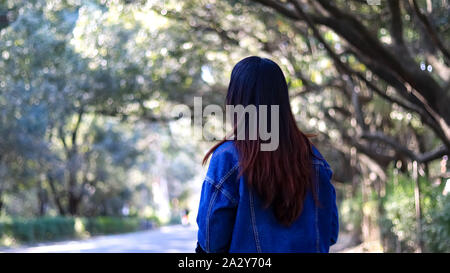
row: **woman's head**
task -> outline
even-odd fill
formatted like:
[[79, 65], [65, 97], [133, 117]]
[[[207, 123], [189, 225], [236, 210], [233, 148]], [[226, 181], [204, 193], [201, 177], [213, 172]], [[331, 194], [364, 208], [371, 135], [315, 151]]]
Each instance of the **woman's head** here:
[[[281, 69], [275, 62], [266, 58], [261, 58], [256, 56], [252, 56], [244, 59], [237, 63], [232, 71], [225, 104], [234, 106], [241, 105], [250, 110], [248, 106], [255, 106], [257, 116], [262, 115], [266, 115], [266, 124], [259, 124], [260, 119], [257, 117], [251, 120], [250, 115], [245, 117], [244, 129], [246, 137], [250, 139], [248, 130], [254, 122], [257, 127], [264, 126], [270, 131], [271, 135], [277, 138], [276, 143], [278, 147], [279, 142], [280, 132], [284, 133], [284, 137], [289, 136], [288, 132], [295, 122], [291, 109], [289, 99], [288, 89], [285, 78]], [[236, 133], [238, 123], [243, 121], [236, 115], [233, 120], [233, 125]], [[263, 112], [260, 106], [267, 106], [267, 111]], [[260, 138], [259, 132], [263, 130], [256, 130], [257, 138]]]
[[[291, 110], [287, 84], [282, 71], [276, 63], [268, 59], [252, 56], [244, 59], [237, 63], [232, 72], [225, 104], [234, 106], [241, 105], [245, 107], [253, 105], [258, 109], [265, 105], [270, 109], [266, 112], [257, 111], [258, 115], [262, 114], [267, 115], [266, 120], [271, 120], [273, 112], [269, 110], [275, 106], [279, 109], [277, 115], [276, 126], [268, 124], [269, 130], [277, 130], [278, 146], [275, 150], [269, 151], [260, 150], [263, 142], [258, 133], [256, 140], [248, 139], [248, 132], [249, 124], [252, 120], [245, 116], [245, 139], [234, 138], [234, 142], [239, 154], [240, 173], [245, 176], [250, 189], [255, 190], [267, 207], [271, 206], [277, 219], [282, 223], [288, 225], [298, 218], [303, 208], [303, 202], [309, 189], [314, 192], [311, 161], [312, 151], [311, 145], [306, 135], [301, 132], [298, 128]], [[204, 163], [210, 155], [224, 140], [209, 151], [205, 157]], [[239, 126], [239, 118], [233, 124], [235, 136]], [[259, 121], [256, 126], [262, 126]]]
[[252, 56], [242, 60], [235, 65], [232, 71], [226, 101], [228, 105], [236, 105], [240, 104], [245, 106], [250, 105], [280, 105], [286, 112], [290, 111], [288, 89], [284, 75], [279, 66], [274, 62], [268, 59]]

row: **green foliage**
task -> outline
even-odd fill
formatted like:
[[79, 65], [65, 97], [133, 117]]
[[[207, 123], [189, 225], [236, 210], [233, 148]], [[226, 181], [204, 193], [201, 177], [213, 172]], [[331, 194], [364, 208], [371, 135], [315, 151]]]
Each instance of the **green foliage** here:
[[45, 218], [27, 219], [16, 218], [12, 219], [4, 219], [0, 220], [0, 239], [4, 236], [12, 238], [19, 243], [27, 242], [46, 241], [56, 240], [74, 237], [76, 234], [75, 230], [74, 219], [69, 217], [43, 217]]
[[[161, 165], [155, 164], [153, 154], [161, 151], [167, 154], [175, 151], [165, 151], [154, 141], [150, 152], [149, 137], [157, 135], [158, 140], [169, 134], [158, 128], [150, 128], [136, 119], [144, 120], [167, 114], [161, 110], [166, 103], [183, 102], [196, 92], [204, 92], [205, 87], [201, 75], [203, 64], [207, 62], [201, 42], [194, 44], [194, 34], [186, 29], [187, 25], [174, 20], [170, 23], [153, 7], [136, 3], [101, 1], [47, 1], [43, 0], [23, 1], [0, 1], [0, 15], [8, 12], [8, 22], [0, 27], [0, 70], [5, 73], [0, 73], [0, 198], [5, 201], [0, 213], [12, 216], [34, 216], [48, 213], [71, 214], [90, 217], [99, 215], [118, 216], [125, 205], [133, 209], [147, 205], [152, 206], [151, 197], [138, 199], [135, 187], [141, 183], [146, 190], [151, 190], [152, 181], [150, 166], [161, 171]], [[195, 168], [176, 162], [176, 168], [166, 171], [172, 184], [181, 184], [196, 174]], [[80, 202], [69, 209], [69, 198]], [[130, 173], [138, 174], [129, 182]], [[31, 199], [28, 195], [42, 194]], [[44, 206], [37, 206], [36, 202], [43, 202]]]
[[[373, 216], [379, 227], [385, 252], [413, 252], [417, 250], [417, 232], [414, 195], [414, 180], [409, 176], [405, 174], [395, 174], [391, 168], [388, 172], [390, 178], [387, 182], [385, 196], [381, 199], [373, 192], [367, 197], [370, 199], [363, 203], [361, 192], [358, 188], [354, 196], [342, 198], [338, 205], [339, 209], [340, 223], [341, 232], [361, 232], [363, 209], [368, 215]], [[424, 251], [429, 252], [450, 252], [450, 196], [445, 196], [442, 194], [444, 183], [431, 185], [433, 184], [424, 178], [420, 178], [422, 220], [422, 238], [424, 245]], [[345, 194], [346, 188], [336, 188]]]
[[437, 206], [431, 211], [430, 216], [430, 220], [425, 223], [424, 228], [424, 238], [426, 243], [427, 251], [434, 252], [450, 252], [450, 196], [448, 195], [446, 196], [441, 196], [437, 198]]
[[155, 215], [148, 217], [145, 218], [145, 222], [146, 221], [152, 225], [157, 226], [161, 226], [162, 224], [162, 222], [160, 218]]
[[[42, 218], [33, 218], [29, 219], [19, 218], [4, 218], [0, 219], [0, 239], [9, 238], [16, 244], [66, 239], [89, 235], [123, 233], [137, 231], [140, 227], [141, 219], [133, 217], [99, 217], [85, 218], [63, 217], [44, 217]], [[77, 227], [77, 218], [82, 225]]]
[[389, 237], [391, 241], [393, 240], [397, 241], [393, 245], [401, 244], [396, 248], [404, 252], [405, 251], [412, 252], [416, 246], [416, 228], [415, 215], [414, 192], [414, 181], [410, 178], [404, 175], [392, 176], [391, 182], [389, 180], [386, 190], [386, 195], [382, 200], [385, 214], [380, 217], [380, 225], [382, 234]]
[[[409, 176], [402, 174], [397, 175], [393, 175], [387, 186], [386, 195], [382, 200], [384, 211], [379, 220], [379, 223], [383, 237], [387, 243], [387, 251], [413, 252], [417, 247], [417, 232], [415, 208], [414, 197], [414, 182]], [[424, 243], [425, 251], [440, 252], [450, 252], [450, 197], [442, 195], [442, 187], [433, 186], [429, 180], [420, 179], [422, 222], [422, 239]]]
[[94, 218], [87, 218], [83, 220], [85, 226], [85, 230], [91, 235], [104, 234], [110, 234], [119, 233], [130, 232], [138, 230], [141, 221], [137, 218], [131, 218], [123, 217], [125, 218], [111, 217], [96, 217]]

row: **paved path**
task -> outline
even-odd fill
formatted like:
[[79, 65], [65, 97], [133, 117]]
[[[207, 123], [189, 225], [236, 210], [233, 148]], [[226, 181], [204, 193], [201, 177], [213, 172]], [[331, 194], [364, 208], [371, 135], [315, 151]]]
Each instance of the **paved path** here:
[[38, 244], [33, 246], [5, 249], [0, 249], [0, 253], [5, 252], [38, 253], [50, 253], [54, 252], [75, 253], [84, 252], [89, 253], [120, 253], [157, 252], [163, 253], [180, 252], [194, 252], [197, 236], [195, 226], [186, 227], [179, 225], [162, 227], [154, 230], [124, 234], [99, 236], [84, 240], [75, 240], [59, 242]]
[[[76, 253], [82, 252], [89, 253], [137, 253], [141, 252], [152, 253], [150, 252], [166, 253], [194, 252], [197, 234], [196, 226], [187, 226], [176, 225], [172, 226], [167, 226], [152, 230], [125, 234], [98, 236], [89, 239], [81, 240], [74, 240], [58, 242], [37, 244], [38, 245], [15, 248], [0, 248], [0, 253], [5, 252], [36, 253], [53, 253], [51, 252]], [[338, 243], [331, 248], [329, 252], [344, 252], [348, 246], [348, 242], [349, 236], [345, 234], [340, 234]]]

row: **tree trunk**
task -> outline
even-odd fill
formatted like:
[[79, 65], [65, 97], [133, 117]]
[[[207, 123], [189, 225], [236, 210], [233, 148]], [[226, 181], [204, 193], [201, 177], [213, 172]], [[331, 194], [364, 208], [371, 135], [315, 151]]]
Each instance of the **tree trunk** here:
[[82, 193], [78, 194], [77, 187], [77, 182], [78, 164], [77, 160], [78, 160], [76, 152], [73, 151], [73, 152], [69, 161], [69, 167], [68, 165], [69, 172], [68, 191], [69, 195], [68, 212], [72, 215], [77, 215], [78, 213], [79, 204], [81, 199], [81, 194]]
[[389, 249], [386, 238], [385, 237], [380, 226], [380, 220], [385, 214], [384, 202], [383, 200], [386, 194], [386, 181], [383, 179], [379, 178], [379, 184], [378, 195], [377, 204], [378, 214], [377, 218], [378, 222], [377, 223], [380, 242], [382, 248], [384, 252]]
[[38, 215], [42, 217], [43, 216], [45, 215], [48, 202], [48, 199], [47, 192], [43, 187], [41, 179], [38, 183], [38, 191], [37, 195], [38, 199], [38, 209], [39, 207]]
[[69, 214], [74, 215], [78, 215], [79, 206], [82, 195], [82, 190], [78, 194], [77, 187], [77, 181], [78, 183], [77, 175], [80, 169], [80, 160], [78, 150], [77, 140], [78, 130], [82, 121], [83, 116], [84, 112], [83, 108], [80, 108], [78, 114], [78, 119], [75, 126], [72, 131], [71, 136], [71, 147], [68, 146], [63, 135], [60, 136], [62, 142], [66, 150], [66, 155], [67, 163], [66, 167], [68, 171], [69, 180], [68, 181], [68, 207], [67, 209]]
[[3, 200], [3, 196], [1, 190], [0, 192], [0, 215], [2, 214], [3, 204], [4, 206]]
[[415, 160], [413, 163], [413, 169], [414, 189], [415, 207], [416, 227], [416, 231], [418, 252], [421, 253], [423, 252], [422, 228], [422, 215], [420, 199], [421, 199], [420, 195], [420, 185], [418, 171], [418, 164]]
[[47, 174], [47, 178], [50, 188], [52, 194], [56, 205], [60, 215], [66, 215], [66, 213], [61, 201], [61, 199], [58, 193], [57, 192], [54, 182], [55, 182], [53, 178], [50, 174]]
[[[355, 198], [357, 196], [358, 192], [357, 193], [358, 185], [362, 187], [361, 182], [361, 177], [358, 175], [357, 170], [357, 161], [358, 163], [356, 148], [352, 147], [350, 153], [350, 161], [352, 176], [352, 183], [351, 198]], [[352, 245], [357, 245], [361, 243], [362, 241], [362, 226], [361, 224], [359, 225], [355, 225], [352, 231], [351, 232], [351, 237]], [[362, 210], [361, 213], [362, 215]]]
[[69, 193], [69, 202], [68, 209], [69, 213], [73, 216], [78, 215], [79, 211], [80, 199], [73, 193]]
[[370, 212], [366, 209], [369, 201], [369, 190], [370, 192], [369, 186], [369, 182], [367, 178], [362, 178], [361, 184], [362, 200], [362, 224], [362, 240], [365, 241], [369, 241], [371, 236], [370, 219]]

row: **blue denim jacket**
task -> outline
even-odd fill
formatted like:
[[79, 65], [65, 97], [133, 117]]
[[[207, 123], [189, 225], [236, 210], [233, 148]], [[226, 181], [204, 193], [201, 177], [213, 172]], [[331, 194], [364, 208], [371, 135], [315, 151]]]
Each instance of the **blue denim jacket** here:
[[198, 228], [198, 245], [204, 252], [242, 252], [246, 253], [267, 252], [271, 253], [280, 252], [328, 252], [330, 246], [336, 242], [338, 235], [338, 216], [335, 190], [330, 181], [332, 174], [330, 167], [317, 149], [313, 147], [314, 154], [313, 165], [318, 181], [318, 188], [319, 206], [316, 206], [311, 191], [307, 194], [302, 213], [298, 219], [289, 227], [284, 226], [277, 221], [271, 208], [264, 209], [262, 203], [257, 194], [249, 190], [244, 177], [238, 177], [238, 153], [232, 141], [228, 141], [217, 148], [212, 156], [206, 177], [203, 183], [197, 220]]

